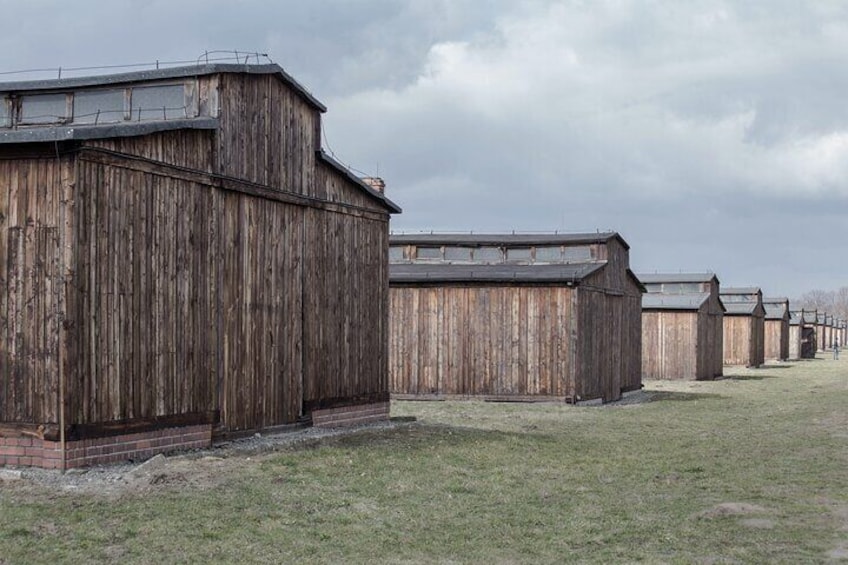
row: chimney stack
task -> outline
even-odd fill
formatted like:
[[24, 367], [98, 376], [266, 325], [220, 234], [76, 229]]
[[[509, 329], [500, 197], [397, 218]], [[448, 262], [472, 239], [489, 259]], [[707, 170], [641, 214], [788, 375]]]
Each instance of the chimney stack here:
[[383, 179], [379, 177], [362, 177], [362, 181], [369, 186], [378, 192], [383, 193], [385, 192], [385, 183]]

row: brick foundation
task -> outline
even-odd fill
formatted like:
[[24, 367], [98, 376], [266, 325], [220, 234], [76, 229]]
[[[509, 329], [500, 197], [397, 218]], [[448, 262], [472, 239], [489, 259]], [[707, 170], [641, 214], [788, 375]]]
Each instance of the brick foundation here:
[[320, 409], [312, 411], [312, 422], [315, 427], [345, 427], [388, 420], [390, 403], [388, 401], [351, 406], [347, 406], [327, 409]]
[[[65, 461], [65, 468], [71, 468], [102, 464], [118, 463], [130, 460], [139, 461], [149, 458], [157, 454], [174, 450], [205, 448], [210, 447], [212, 442], [212, 426], [208, 424], [171, 428], [114, 436], [66, 442]], [[21, 436], [19, 437], [0, 437], [0, 465], [40, 467], [50, 469], [62, 469], [61, 442], [40, 439], [33, 437]]]

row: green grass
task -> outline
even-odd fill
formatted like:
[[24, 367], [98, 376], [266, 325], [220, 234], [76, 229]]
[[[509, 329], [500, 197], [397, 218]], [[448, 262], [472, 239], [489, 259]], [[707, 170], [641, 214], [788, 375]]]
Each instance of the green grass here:
[[[848, 549], [848, 362], [823, 359], [785, 367], [730, 371], [731, 379], [696, 383], [647, 382], [654, 399], [644, 404], [600, 407], [464, 402], [395, 402], [393, 416], [415, 416], [418, 422], [383, 431], [361, 432], [271, 454], [231, 457], [208, 481], [153, 485], [108, 496], [63, 492], [41, 486], [0, 483], [0, 563], [112, 562], [135, 563], [211, 562], [267, 563], [272, 562], [508, 563], [512, 562], [783, 563], [824, 562], [830, 552]], [[209, 463], [193, 461], [197, 473]]]

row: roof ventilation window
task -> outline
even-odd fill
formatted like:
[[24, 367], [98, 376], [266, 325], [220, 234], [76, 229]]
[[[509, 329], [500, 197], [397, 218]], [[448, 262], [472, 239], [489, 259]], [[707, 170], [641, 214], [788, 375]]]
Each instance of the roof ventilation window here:
[[663, 292], [675, 294], [695, 293], [699, 293], [703, 291], [702, 285], [699, 283], [666, 283], [662, 285]]
[[10, 102], [8, 96], [4, 95], [0, 95], [0, 128], [6, 128], [11, 127], [11, 121]]
[[509, 248], [506, 250], [507, 254], [506, 260], [511, 263], [518, 262], [530, 262], [532, 258], [531, 248], [527, 247], [521, 247], [519, 248]]
[[132, 88], [131, 97], [131, 120], [135, 121], [181, 119], [191, 117], [186, 103], [185, 88], [183, 84], [176, 85], [137, 87]]
[[563, 258], [566, 263], [591, 261], [593, 259], [592, 254], [592, 250], [590, 246], [569, 246], [564, 249], [563, 254]]
[[389, 249], [389, 261], [394, 263], [403, 261], [405, 258], [405, 248], [401, 246], [391, 246]]
[[474, 261], [480, 263], [497, 263], [495, 264], [503, 263], [503, 253], [500, 247], [488, 246], [484, 247], [481, 247], [474, 250]]
[[540, 246], [536, 247], [535, 262], [538, 263], [562, 263], [562, 250], [560, 246]]
[[58, 124], [68, 121], [68, 95], [63, 94], [49, 94], [27, 95], [21, 97], [20, 115], [19, 124], [26, 125]]
[[123, 121], [126, 115], [125, 102], [125, 92], [122, 88], [114, 90], [88, 91], [78, 91], [74, 97], [74, 122], [80, 124], [89, 124], [112, 123]]
[[442, 257], [442, 252], [441, 247], [417, 247], [417, 252], [416, 257], [418, 260], [431, 261], [441, 261]]
[[451, 262], [471, 262], [472, 258], [472, 249], [468, 247], [446, 247], [444, 254], [445, 260]]
[[722, 294], [720, 299], [724, 302], [729, 303], [742, 303], [747, 302], [756, 301], [756, 295], [738, 294]]

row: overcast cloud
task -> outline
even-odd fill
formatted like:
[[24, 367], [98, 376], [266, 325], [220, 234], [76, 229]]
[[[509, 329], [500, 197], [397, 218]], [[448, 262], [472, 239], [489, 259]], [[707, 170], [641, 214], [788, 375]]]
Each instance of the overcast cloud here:
[[848, 221], [848, 3], [793, 1], [687, 2], [452, 0], [179, 1], [0, 2], [6, 25], [0, 39], [0, 71], [194, 59], [207, 48], [265, 51], [327, 105], [325, 146], [354, 168], [384, 177], [391, 197], [405, 210], [392, 220], [394, 230], [619, 230], [631, 245], [631, 263], [636, 271], [715, 270], [724, 285], [758, 285], [768, 294], [798, 295], [812, 288], [833, 289], [848, 284], [845, 247]]

